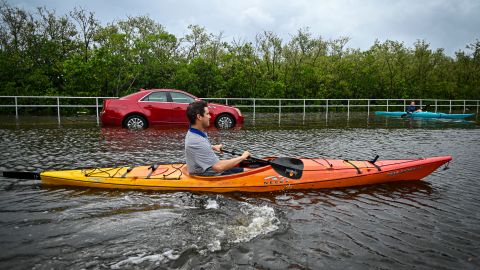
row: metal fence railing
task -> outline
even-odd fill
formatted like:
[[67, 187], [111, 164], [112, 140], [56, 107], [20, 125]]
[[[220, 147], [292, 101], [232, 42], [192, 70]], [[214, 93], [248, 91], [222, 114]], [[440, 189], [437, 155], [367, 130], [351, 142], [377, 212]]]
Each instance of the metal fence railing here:
[[[303, 121], [305, 121], [306, 113], [307, 108], [325, 108], [325, 119], [328, 121], [329, 109], [334, 108], [344, 108], [347, 113], [347, 118], [350, 118], [350, 112], [352, 108], [366, 108], [368, 117], [372, 108], [383, 107], [388, 111], [392, 108], [396, 108], [405, 111], [411, 100], [416, 101], [418, 106], [422, 107], [428, 103], [435, 112], [442, 111], [447, 111], [442, 109], [448, 108], [448, 113], [452, 113], [452, 110], [460, 108], [464, 114], [468, 108], [476, 107], [476, 115], [478, 118], [479, 108], [479, 100], [455, 100], [433, 99], [276, 99], [254, 98], [203, 98], [204, 100], [222, 102], [226, 105], [233, 105], [239, 108], [253, 108], [253, 121], [255, 124], [256, 112], [257, 108], [278, 108], [278, 123], [281, 123], [282, 115], [282, 108], [303, 108]], [[250, 102], [250, 104], [237, 104], [242, 101]], [[258, 104], [264, 102], [269, 102], [272, 104]], [[296, 102], [300, 104], [291, 104]]]
[[[329, 113], [332, 109], [339, 108], [346, 110], [347, 118], [350, 118], [350, 111], [355, 108], [366, 108], [367, 116], [370, 115], [371, 109], [380, 107], [385, 108], [389, 112], [391, 108], [404, 111], [411, 100], [416, 101], [421, 108], [425, 104], [429, 104], [435, 112], [442, 111], [452, 113], [452, 110], [460, 110], [464, 113], [468, 110], [476, 107], [476, 115], [478, 120], [479, 108], [479, 100], [456, 100], [434, 99], [277, 99], [255, 98], [202, 98], [207, 101], [213, 101], [230, 105], [240, 108], [248, 108], [252, 110], [254, 124], [256, 118], [258, 109], [265, 108], [278, 112], [278, 123], [281, 123], [282, 115], [282, 109], [293, 108], [302, 109], [303, 121], [305, 121], [307, 108], [323, 108], [325, 111], [325, 119], [328, 120]], [[0, 108], [14, 108], [17, 121], [19, 119], [19, 108], [38, 108], [45, 107], [56, 108], [58, 123], [61, 124], [61, 108], [95, 108], [97, 124], [100, 124], [99, 112], [103, 105], [103, 100], [117, 97], [78, 97], [56, 96], [0, 96]], [[68, 104], [67, 100], [73, 99], [95, 100], [95, 104]], [[54, 100], [53, 104], [25, 104], [25, 100], [38, 100], [45, 99]], [[24, 101], [19, 105], [19, 100]]]
[[[5, 107], [15, 108], [15, 114], [17, 121], [19, 117], [19, 108], [56, 108], [57, 112], [57, 120], [60, 125], [61, 122], [61, 108], [96, 108], [96, 118], [97, 124], [100, 124], [100, 120], [99, 115], [100, 110], [103, 106], [103, 100], [105, 99], [114, 98], [116, 97], [78, 97], [56, 96], [0, 96], [0, 99], [13, 99], [14, 104], [0, 104], [0, 108]], [[45, 99], [56, 100], [56, 104], [19, 104], [19, 99]], [[95, 100], [95, 104], [87, 105], [89, 104], [65, 104], [61, 103], [61, 100], [65, 100], [67, 99], [74, 99]], [[102, 102], [98, 102], [101, 100]]]

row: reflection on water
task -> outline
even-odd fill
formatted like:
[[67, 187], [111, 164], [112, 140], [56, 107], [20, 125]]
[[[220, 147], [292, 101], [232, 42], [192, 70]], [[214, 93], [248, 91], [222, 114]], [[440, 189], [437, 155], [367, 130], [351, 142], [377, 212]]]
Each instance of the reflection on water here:
[[[0, 269], [46, 268], [65, 269], [156, 269], [160, 268], [205, 269], [233, 268], [248, 269], [370, 269], [374, 268], [397, 269], [472, 269], [480, 267], [480, 216], [476, 215], [480, 206], [478, 195], [480, 191], [479, 176], [480, 129], [473, 123], [374, 118], [345, 121], [332, 116], [327, 124], [313, 124], [300, 127], [294, 125], [245, 127], [235, 131], [209, 130], [209, 136], [213, 143], [223, 143], [232, 148], [249, 150], [256, 156], [299, 156], [359, 159], [371, 159], [377, 154], [383, 159], [452, 155], [454, 159], [449, 170], [438, 170], [423, 181], [326, 190], [306, 190], [262, 194], [232, 193], [226, 194], [101, 190], [97, 189], [41, 187], [37, 181], [0, 178]], [[66, 125], [4, 126], [1, 130], [0, 170], [38, 170], [148, 164], [183, 160], [184, 129], [150, 129], [139, 131], [99, 128], [91, 124]]]

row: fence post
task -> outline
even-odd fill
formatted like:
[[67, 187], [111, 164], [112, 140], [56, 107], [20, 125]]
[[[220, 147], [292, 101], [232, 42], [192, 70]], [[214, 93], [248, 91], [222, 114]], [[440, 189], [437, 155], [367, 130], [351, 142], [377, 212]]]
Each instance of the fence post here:
[[370, 99], [368, 99], [367, 102], [367, 120], [369, 118], [370, 110]]
[[281, 99], [279, 99], [279, 116], [278, 123], [280, 126], [281, 120]]
[[420, 108], [424, 109], [422, 108], [423, 106], [423, 101], [424, 100], [420, 99], [420, 105], [419, 103]]
[[389, 100], [387, 98], [387, 112], [389, 112]]
[[306, 107], [306, 102], [304, 98], [303, 103], [303, 124], [305, 121]]
[[463, 113], [464, 115], [466, 111], [466, 100], [464, 100], [464, 104]]
[[476, 116], [478, 119], [479, 109], [479, 102], [477, 99], [477, 111]]
[[18, 122], [18, 117], [19, 119], [18, 114], [18, 103], [16, 95], [14, 99], [15, 99], [15, 111], [16, 119]]
[[225, 102], [228, 107], [228, 98], [227, 99], [226, 97]]
[[60, 99], [61, 98], [57, 97], [57, 110], [58, 124], [59, 124], [61, 123], [60, 118]]
[[349, 120], [350, 108], [350, 99], [348, 99], [347, 102], [347, 120]]
[[437, 100], [435, 100], [435, 113], [437, 113], [437, 109], [438, 105], [437, 104]]
[[452, 109], [452, 100], [450, 100], [449, 103], [449, 112], [451, 115]]
[[95, 98], [96, 102], [96, 113], [97, 123], [97, 127], [99, 124], [99, 110], [98, 97]]
[[255, 126], [256, 111], [256, 101], [254, 97], [253, 99], [253, 123]]
[[328, 121], [328, 113], [329, 109], [328, 111], [329, 107], [329, 101], [330, 100], [326, 99], [326, 113], [325, 118], [326, 116], [326, 121]]
[[406, 100], [404, 98], [403, 102], [404, 100], [404, 110], [402, 111], [406, 111]]

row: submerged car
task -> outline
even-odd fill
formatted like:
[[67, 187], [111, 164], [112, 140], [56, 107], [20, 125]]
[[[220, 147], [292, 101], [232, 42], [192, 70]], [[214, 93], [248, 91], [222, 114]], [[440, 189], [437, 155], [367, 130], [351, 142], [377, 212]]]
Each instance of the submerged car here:
[[[189, 123], [186, 114], [186, 110], [188, 105], [193, 102], [200, 99], [186, 92], [173, 89], [149, 89], [151, 90], [140, 89], [140, 91], [117, 99], [108, 99], [103, 101], [103, 109], [100, 116], [103, 126], [122, 126], [131, 129], [141, 129], [157, 125], [188, 125]], [[220, 104], [208, 103], [209, 110], [211, 115], [211, 125], [221, 129], [229, 129], [239, 125], [243, 124], [244, 118], [240, 110], [237, 108]]]

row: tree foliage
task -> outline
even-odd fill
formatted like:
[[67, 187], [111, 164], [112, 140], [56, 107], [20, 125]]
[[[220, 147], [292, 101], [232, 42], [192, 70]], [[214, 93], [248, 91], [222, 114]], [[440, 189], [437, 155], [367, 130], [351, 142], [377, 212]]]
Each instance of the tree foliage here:
[[121, 96], [143, 88], [173, 88], [185, 90], [201, 97], [314, 98], [421, 98], [480, 99], [480, 40], [467, 44], [464, 50], [458, 50], [453, 57], [446, 55], [442, 49], [432, 49], [427, 41], [419, 40], [410, 47], [401, 42], [391, 40], [377, 41], [367, 50], [347, 48], [349, 37], [328, 40], [314, 36], [308, 28], [300, 29], [288, 40], [283, 40], [277, 34], [267, 31], [258, 34], [252, 42], [237, 40], [226, 42], [223, 33], [213, 34], [198, 25], [190, 25], [185, 36], [177, 37], [167, 31], [164, 27], [147, 16], [131, 17], [102, 26], [93, 13], [77, 7], [67, 15], [61, 16], [45, 8], [38, 8], [34, 13], [1, 2], [0, 9], [0, 95], [58, 95], [91, 96]]

